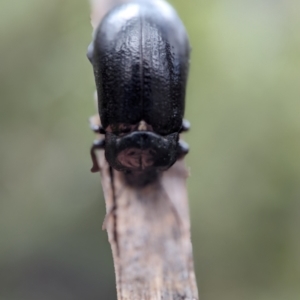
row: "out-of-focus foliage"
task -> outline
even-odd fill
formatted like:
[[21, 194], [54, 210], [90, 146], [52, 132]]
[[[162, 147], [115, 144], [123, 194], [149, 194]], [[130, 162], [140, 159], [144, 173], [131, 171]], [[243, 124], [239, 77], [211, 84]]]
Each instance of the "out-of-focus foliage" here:
[[[187, 99], [186, 117], [192, 122], [192, 131], [185, 136], [191, 147], [186, 163], [191, 167], [191, 176], [188, 182], [192, 222], [192, 236], [197, 277], [202, 298], [208, 300], [220, 299], [225, 300], [295, 300], [300, 298], [300, 41], [300, 2], [296, 0], [261, 0], [185, 1], [175, 0], [171, 3], [176, 7], [188, 30], [193, 48]], [[94, 137], [88, 128], [87, 119], [95, 111], [93, 100], [94, 81], [91, 68], [84, 54], [91, 37], [88, 1], [54, 0], [0, 0], [1, 11], [0, 26], [1, 83], [0, 98], [0, 300], [91, 299], [115, 299], [113, 266], [106, 234], [100, 230], [105, 210], [98, 176], [90, 173], [89, 146]]]

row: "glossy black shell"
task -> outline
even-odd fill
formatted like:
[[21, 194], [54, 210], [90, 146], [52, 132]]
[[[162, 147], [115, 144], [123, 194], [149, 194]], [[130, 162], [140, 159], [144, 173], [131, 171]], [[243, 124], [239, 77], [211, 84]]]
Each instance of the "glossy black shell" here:
[[186, 84], [189, 64], [189, 56], [190, 48], [188, 38], [183, 24], [172, 7], [164, 1], [154, 0], [152, 1], [136, 1], [118, 6], [108, 13], [96, 31], [89, 55], [93, 66], [98, 95], [99, 114], [104, 128], [115, 128], [120, 124], [136, 124], [142, 120], [151, 125], [155, 134], [166, 135], [179, 131], [182, 125], [182, 120], [184, 113]]

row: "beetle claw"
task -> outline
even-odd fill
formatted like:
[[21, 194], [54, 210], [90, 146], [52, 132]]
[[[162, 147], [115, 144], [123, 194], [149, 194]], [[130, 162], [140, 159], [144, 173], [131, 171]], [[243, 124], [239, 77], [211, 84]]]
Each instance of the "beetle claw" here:
[[105, 140], [103, 139], [99, 139], [101, 140], [96, 140], [94, 141], [90, 151], [92, 161], [93, 165], [91, 169], [91, 172], [94, 173], [101, 171], [100, 170], [97, 160], [95, 152], [95, 150], [104, 149], [105, 145]]

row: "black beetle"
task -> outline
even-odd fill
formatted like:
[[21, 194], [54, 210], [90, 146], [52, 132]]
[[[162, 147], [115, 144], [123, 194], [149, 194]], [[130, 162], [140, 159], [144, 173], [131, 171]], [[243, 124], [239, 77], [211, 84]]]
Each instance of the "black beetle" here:
[[188, 152], [188, 146], [183, 142], [179, 140], [179, 133], [189, 129], [188, 121], [183, 121], [186, 87], [189, 65], [190, 44], [184, 26], [173, 8], [163, 0], [135, 1], [115, 6], [104, 18], [95, 32], [93, 40], [88, 49], [87, 55], [93, 67], [98, 97], [98, 108], [102, 126], [93, 131], [105, 134], [105, 140], [95, 141], [91, 151], [93, 162], [92, 173], [99, 170], [94, 152], [95, 149], [104, 148], [107, 161], [114, 169], [128, 173], [142, 174], [151, 170], [162, 171], [167, 169], [174, 164], [177, 159]]

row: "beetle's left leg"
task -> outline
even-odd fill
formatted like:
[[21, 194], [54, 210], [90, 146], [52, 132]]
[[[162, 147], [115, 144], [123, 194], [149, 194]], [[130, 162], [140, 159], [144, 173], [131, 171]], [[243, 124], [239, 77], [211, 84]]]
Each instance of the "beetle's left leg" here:
[[90, 171], [94, 173], [100, 171], [100, 169], [97, 160], [96, 156], [95, 151], [100, 149], [104, 149], [105, 145], [105, 140], [103, 139], [99, 139], [94, 141], [90, 151], [92, 161], [93, 165]]
[[189, 121], [185, 119], [184, 118], [182, 122], [182, 126], [180, 132], [180, 133], [182, 132], [186, 132], [190, 130], [191, 125]]
[[189, 145], [185, 142], [183, 140], [179, 140], [178, 142], [177, 151], [177, 159], [183, 158], [187, 153], [188, 155], [189, 149]]
[[90, 127], [93, 132], [96, 133], [101, 134], [105, 134], [105, 131], [102, 126], [96, 123], [95, 124], [94, 117], [91, 117], [89, 120]]

